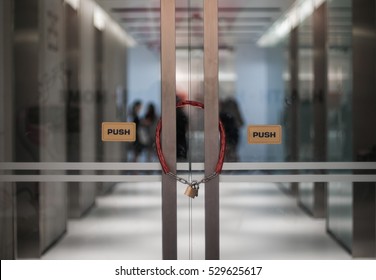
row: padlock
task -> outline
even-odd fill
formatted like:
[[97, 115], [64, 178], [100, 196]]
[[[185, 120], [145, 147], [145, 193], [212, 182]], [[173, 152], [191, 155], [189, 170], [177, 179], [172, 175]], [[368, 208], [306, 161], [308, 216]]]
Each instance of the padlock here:
[[191, 198], [196, 198], [194, 197], [198, 196], [198, 191], [196, 187], [192, 185], [191, 185], [187, 186], [187, 187], [184, 193], [184, 194]]

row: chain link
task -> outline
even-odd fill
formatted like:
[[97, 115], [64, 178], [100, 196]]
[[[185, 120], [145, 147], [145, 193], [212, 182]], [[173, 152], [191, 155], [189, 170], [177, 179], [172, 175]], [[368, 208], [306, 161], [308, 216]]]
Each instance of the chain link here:
[[177, 180], [178, 181], [183, 184], [190, 185], [190, 183], [186, 180], [183, 178], [182, 178], [171, 172], [167, 172], [169, 173], [165, 173], [169, 176]]
[[191, 183], [185, 179], [180, 177], [177, 175], [171, 172], [169, 172], [165, 174], [173, 178], [183, 184], [187, 185], [191, 185], [198, 186], [203, 183], [206, 183], [218, 176], [219, 174], [215, 172], [208, 176], [204, 178], [199, 181], [193, 180]]
[[198, 182], [198, 184], [205, 183], [206, 183], [218, 176], [218, 173], [215, 172], [213, 173], [207, 177], [203, 178], [202, 180]]

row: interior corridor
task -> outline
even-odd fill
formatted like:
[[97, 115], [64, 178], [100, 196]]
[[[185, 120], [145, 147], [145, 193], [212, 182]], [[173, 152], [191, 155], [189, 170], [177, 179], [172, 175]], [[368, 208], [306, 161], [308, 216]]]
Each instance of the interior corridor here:
[[[351, 259], [350, 255], [326, 233], [325, 220], [316, 220], [305, 213], [296, 204], [296, 199], [284, 192], [280, 185], [267, 183], [221, 183], [220, 188], [220, 223], [221, 259], [337, 259]], [[42, 256], [42, 259], [120, 259], [129, 260], [162, 259], [161, 204], [160, 183], [124, 183], [115, 185], [113, 192], [97, 198], [96, 206], [89, 211], [81, 220], [69, 220], [67, 234]], [[183, 194], [184, 186], [178, 184], [178, 259], [189, 259], [189, 200]], [[203, 190], [200, 189], [200, 196], [192, 201], [192, 240], [192, 259], [204, 259], [204, 233]]]

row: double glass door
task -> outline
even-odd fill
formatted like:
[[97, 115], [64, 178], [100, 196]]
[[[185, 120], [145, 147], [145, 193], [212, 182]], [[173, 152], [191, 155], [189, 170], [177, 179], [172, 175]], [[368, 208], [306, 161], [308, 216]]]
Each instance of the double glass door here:
[[[29, 1], [6, 0], [1, 3], [4, 16], [2, 22], [1, 110], [0, 195], [2, 258], [84, 258], [155, 259], [161, 258], [284, 259], [346, 259], [354, 257], [375, 257], [374, 210], [375, 154], [373, 132], [374, 107], [371, 84], [366, 79], [374, 74], [372, 67], [364, 67], [363, 56], [374, 42], [353, 31], [357, 27], [372, 31], [358, 21], [366, 11], [355, 1], [286, 0], [282, 1], [203, 0], [117, 1], [69, 0]], [[220, 147], [219, 120], [223, 125], [226, 136], [224, 164], [220, 176], [200, 186], [198, 197], [191, 199], [184, 195], [186, 185], [164, 174], [157, 156], [155, 141], [157, 124], [162, 117], [161, 148], [171, 172], [188, 181], [199, 180], [212, 173], [217, 163]], [[135, 142], [103, 142], [101, 135], [102, 122], [133, 122], [137, 125]], [[254, 144], [249, 142], [250, 126], [279, 125], [283, 134], [279, 144]], [[176, 103], [188, 100], [203, 103], [205, 109], [189, 106], [176, 109]]]

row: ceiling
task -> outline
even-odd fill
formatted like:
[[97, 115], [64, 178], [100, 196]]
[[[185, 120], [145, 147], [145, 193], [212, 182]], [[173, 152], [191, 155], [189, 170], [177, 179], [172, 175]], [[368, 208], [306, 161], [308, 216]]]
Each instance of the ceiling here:
[[[218, 0], [219, 10], [219, 44], [221, 48], [230, 48], [237, 44], [246, 44], [255, 43], [261, 36], [272, 24], [276, 20], [291, 6], [294, 0]], [[150, 47], [159, 47], [160, 43], [160, 0], [96, 0], [135, 40], [139, 44], [144, 44]], [[176, 40], [177, 48], [186, 48], [188, 45], [201, 48], [203, 44], [203, 0], [176, 0]]]
[[[352, 30], [352, 15], [351, 0], [332, 0], [328, 2], [328, 30], [327, 28], [328, 36], [328, 44], [331, 48], [335, 47], [344, 48], [351, 46]], [[314, 18], [310, 17], [300, 25], [299, 30], [299, 40], [300, 44], [308, 47], [312, 46], [313, 42], [313, 19]]]
[[[277, 20], [282, 17], [296, 0], [218, 0], [219, 12], [219, 48], [230, 49], [239, 44], [254, 44], [273, 24]], [[160, 0], [96, 0], [135, 40], [140, 45], [146, 45], [150, 48], [160, 48]], [[203, 0], [176, 0], [176, 42], [177, 48], [185, 49], [189, 46], [193, 48], [203, 48]], [[329, 42], [336, 44], [349, 44], [351, 35], [351, 0], [330, 0], [329, 5]], [[309, 35], [312, 29], [309, 23], [303, 23], [302, 28], [304, 33]]]

